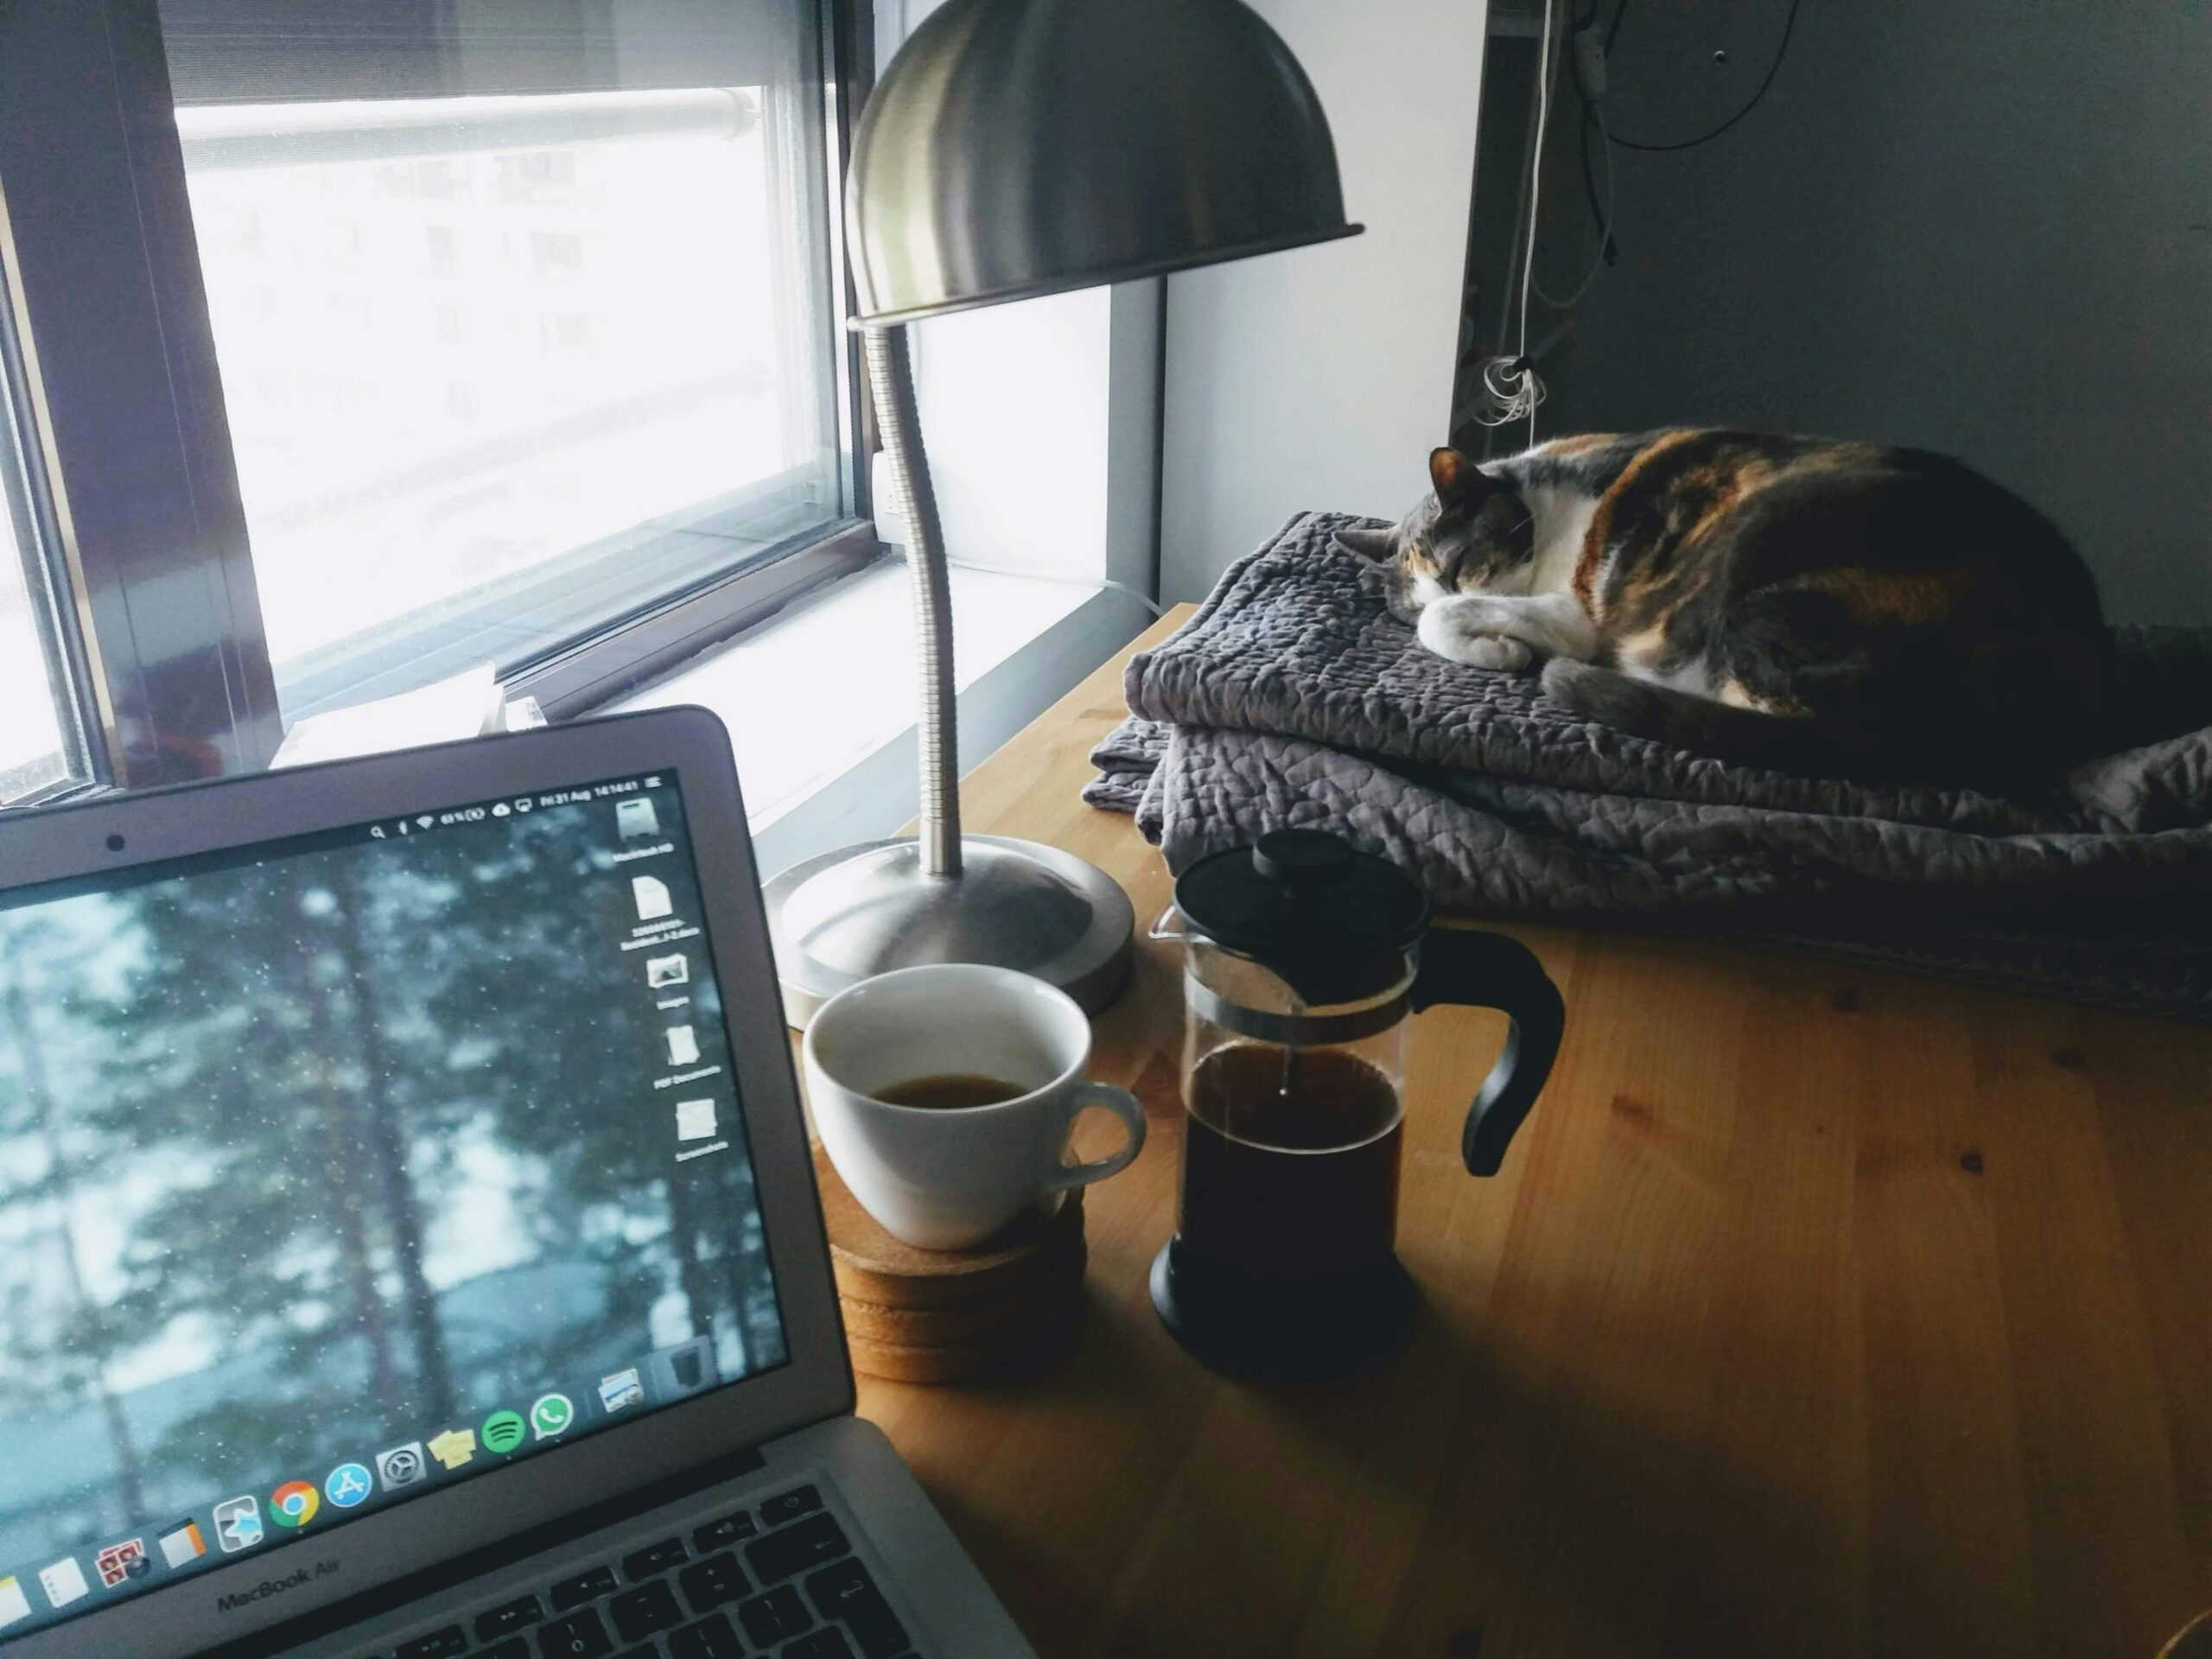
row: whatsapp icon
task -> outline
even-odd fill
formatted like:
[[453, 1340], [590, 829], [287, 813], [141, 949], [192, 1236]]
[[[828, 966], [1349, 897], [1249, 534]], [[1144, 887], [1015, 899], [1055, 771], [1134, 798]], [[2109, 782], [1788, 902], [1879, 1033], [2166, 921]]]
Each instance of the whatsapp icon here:
[[573, 1404], [567, 1395], [551, 1392], [539, 1398], [531, 1408], [530, 1421], [536, 1438], [541, 1440], [563, 1433], [572, 1423], [574, 1413]]
[[510, 1453], [521, 1445], [524, 1437], [524, 1421], [517, 1412], [501, 1409], [485, 1419], [481, 1430], [482, 1443], [488, 1450], [499, 1454]]

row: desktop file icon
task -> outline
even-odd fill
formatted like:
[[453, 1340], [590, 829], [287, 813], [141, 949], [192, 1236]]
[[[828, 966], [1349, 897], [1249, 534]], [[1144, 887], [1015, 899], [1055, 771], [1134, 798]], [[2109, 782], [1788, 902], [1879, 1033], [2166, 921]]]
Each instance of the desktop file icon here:
[[654, 876], [639, 875], [632, 878], [632, 887], [639, 918], [642, 921], [650, 921], [667, 917], [672, 912], [672, 901], [667, 885]]

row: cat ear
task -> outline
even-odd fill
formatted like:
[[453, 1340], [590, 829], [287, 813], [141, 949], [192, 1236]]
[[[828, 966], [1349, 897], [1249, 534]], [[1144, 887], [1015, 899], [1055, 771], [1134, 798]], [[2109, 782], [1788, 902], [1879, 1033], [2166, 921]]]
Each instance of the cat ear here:
[[1363, 558], [1376, 562], [1387, 561], [1395, 555], [1395, 534], [1389, 528], [1345, 527], [1337, 531], [1335, 541], [1348, 550]]
[[1487, 492], [1495, 486], [1473, 459], [1449, 446], [1433, 449], [1429, 460], [1432, 486], [1440, 503], [1456, 504]]

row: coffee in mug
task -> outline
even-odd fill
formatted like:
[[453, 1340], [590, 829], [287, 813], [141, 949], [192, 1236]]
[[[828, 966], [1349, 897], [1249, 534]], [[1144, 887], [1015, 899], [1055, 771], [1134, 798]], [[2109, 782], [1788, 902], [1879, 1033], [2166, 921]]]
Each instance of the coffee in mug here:
[[880, 1090], [877, 1097], [892, 1104], [929, 1109], [963, 1109], [999, 1103], [1026, 1093], [1022, 1086], [999, 1078], [969, 1073], [923, 1076]]
[[[1065, 993], [1029, 975], [991, 966], [947, 963], [896, 970], [854, 985], [823, 1003], [808, 1028], [803, 1051], [808, 1102], [823, 1147], [855, 1200], [892, 1235], [920, 1249], [952, 1250], [979, 1245], [1039, 1202], [1116, 1173], [1135, 1159], [1146, 1137], [1143, 1112], [1128, 1091], [1085, 1080], [1091, 1039], [1088, 1019]], [[1074, 1121], [1092, 1107], [1113, 1112], [1128, 1128], [1127, 1145], [1103, 1160], [1070, 1165], [1065, 1157]]]

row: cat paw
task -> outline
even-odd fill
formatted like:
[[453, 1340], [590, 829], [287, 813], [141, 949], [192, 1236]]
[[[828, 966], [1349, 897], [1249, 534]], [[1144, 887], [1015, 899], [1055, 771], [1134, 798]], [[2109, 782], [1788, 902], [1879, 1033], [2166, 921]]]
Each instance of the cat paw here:
[[1575, 683], [1588, 675], [1590, 664], [1562, 658], [1554, 658], [1545, 664], [1541, 676], [1543, 691], [1555, 701], [1570, 703]]
[[1534, 652], [1526, 643], [1501, 636], [1486, 635], [1475, 637], [1466, 642], [1461, 659], [1471, 665], [1500, 671], [1516, 672], [1529, 668], [1534, 658]]
[[1447, 605], [1432, 604], [1422, 610], [1418, 623], [1418, 635], [1423, 645], [1436, 654], [1465, 665], [1499, 671], [1518, 671], [1528, 668], [1535, 659], [1535, 652], [1524, 642], [1499, 634], [1478, 632], [1467, 626], [1457, 609]]

